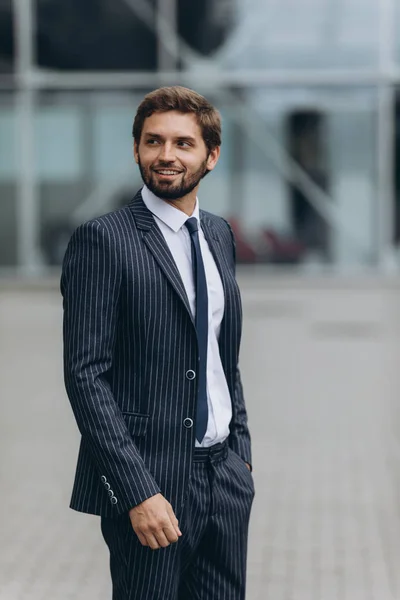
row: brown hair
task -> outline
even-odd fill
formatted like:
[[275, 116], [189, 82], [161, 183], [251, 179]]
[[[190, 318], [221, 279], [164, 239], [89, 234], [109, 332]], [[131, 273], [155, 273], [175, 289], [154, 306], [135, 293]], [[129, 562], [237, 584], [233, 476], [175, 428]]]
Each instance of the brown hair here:
[[220, 113], [203, 96], [192, 90], [181, 86], [171, 86], [157, 89], [147, 94], [139, 106], [134, 120], [133, 129], [133, 136], [135, 141], [139, 146], [144, 121], [153, 114], [159, 112], [177, 111], [183, 113], [191, 113], [195, 114], [197, 122], [201, 130], [204, 141], [209, 152], [215, 148], [221, 145], [221, 120]]

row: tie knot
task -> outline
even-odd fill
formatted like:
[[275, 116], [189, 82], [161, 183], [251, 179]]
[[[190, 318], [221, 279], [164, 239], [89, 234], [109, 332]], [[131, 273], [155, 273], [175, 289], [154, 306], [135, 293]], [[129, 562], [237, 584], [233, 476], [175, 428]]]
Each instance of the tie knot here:
[[196, 218], [195, 217], [191, 217], [185, 222], [185, 226], [186, 226], [190, 234], [192, 234], [198, 231], [198, 222]]

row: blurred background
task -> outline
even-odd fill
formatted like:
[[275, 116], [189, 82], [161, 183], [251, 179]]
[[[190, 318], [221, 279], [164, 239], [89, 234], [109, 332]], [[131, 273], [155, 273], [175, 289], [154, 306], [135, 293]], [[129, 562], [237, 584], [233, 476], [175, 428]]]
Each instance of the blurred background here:
[[257, 490], [249, 544], [249, 600], [400, 600], [400, 493], [399, 465], [400, 250], [400, 0], [68, 0], [0, 0], [0, 452], [0, 600], [72, 599], [105, 600], [111, 597], [107, 558], [96, 518], [71, 513], [68, 508], [79, 438], [62, 382], [61, 303], [58, 287], [61, 261], [70, 235], [78, 224], [128, 202], [142, 183], [133, 163], [131, 129], [137, 106], [147, 92], [162, 85], [183, 84], [204, 94], [220, 109], [223, 119], [223, 154], [215, 172], [201, 184], [201, 207], [228, 218], [237, 236], [238, 278], [244, 302], [244, 333], [241, 358], [254, 450], [254, 476]]
[[288, 265], [307, 270], [311, 264], [325, 270], [398, 268], [400, 184], [396, 166], [400, 163], [399, 111], [400, 47], [397, 34], [400, 24], [400, 4], [395, 0], [210, 0], [187, 2], [180, 0], [88, 0], [84, 3], [72, 0], [61, 5], [53, 0], [0, 0], [0, 268], [18, 274], [46, 273], [61, 261], [67, 238], [78, 223], [126, 202], [140, 185], [139, 175], [132, 163], [131, 127], [136, 108], [145, 93], [163, 84], [185, 84], [205, 94], [223, 112], [224, 142], [222, 160], [213, 177], [203, 183], [202, 205], [230, 219], [237, 235], [239, 260], [247, 264]]

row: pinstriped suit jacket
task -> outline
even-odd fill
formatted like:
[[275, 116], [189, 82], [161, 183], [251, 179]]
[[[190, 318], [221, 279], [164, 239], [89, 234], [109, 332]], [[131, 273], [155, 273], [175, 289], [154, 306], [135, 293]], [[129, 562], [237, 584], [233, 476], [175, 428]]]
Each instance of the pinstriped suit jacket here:
[[[182, 280], [162, 234], [139, 192], [128, 206], [81, 225], [72, 236], [65, 255], [61, 280], [64, 312], [64, 372], [66, 389], [82, 436], [71, 503], [73, 509], [106, 517], [123, 513], [160, 491], [178, 512], [183, 504], [191, 472], [192, 456], [195, 445], [195, 427], [186, 428], [183, 421], [188, 417], [195, 420], [196, 409], [197, 381], [186, 377], [187, 370], [197, 370], [198, 356], [195, 326]], [[238, 362], [242, 320], [240, 294], [235, 278], [235, 246], [231, 229], [224, 219], [201, 210], [201, 225], [221, 276], [225, 294], [225, 312], [221, 327], [219, 342], [221, 358], [232, 400], [233, 416], [230, 427], [229, 445], [244, 461], [251, 463], [250, 438]]]

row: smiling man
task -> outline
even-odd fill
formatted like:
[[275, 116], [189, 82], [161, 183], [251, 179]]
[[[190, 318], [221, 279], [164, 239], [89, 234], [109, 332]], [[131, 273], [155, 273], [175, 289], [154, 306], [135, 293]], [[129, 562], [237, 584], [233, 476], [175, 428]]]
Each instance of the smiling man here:
[[82, 436], [71, 508], [100, 516], [102, 534], [109, 548], [114, 600], [244, 600], [245, 590], [248, 525], [254, 493], [251, 465], [250, 435], [238, 364], [242, 321], [240, 295], [235, 278], [235, 245], [231, 229], [224, 219], [200, 210], [197, 195], [201, 179], [216, 166], [220, 154], [221, 128], [220, 114], [204, 97], [184, 87], [159, 88], [146, 96], [138, 108], [133, 127], [134, 155], [145, 184], [128, 206], [80, 226], [73, 235], [64, 258], [61, 286], [64, 302], [64, 361], [66, 389]]
[[[220, 146], [207, 148], [199, 130], [199, 126], [193, 113], [186, 114], [175, 111], [171, 111], [167, 113], [154, 113], [144, 121], [142, 132], [142, 141], [135, 136], [135, 158], [139, 166], [144, 183], [155, 195], [166, 201], [172, 201], [192, 211], [188, 213], [190, 217], [196, 202], [196, 191], [202, 178], [208, 171], [213, 169], [217, 162], [220, 152]], [[140, 122], [135, 127], [140, 127]]]

